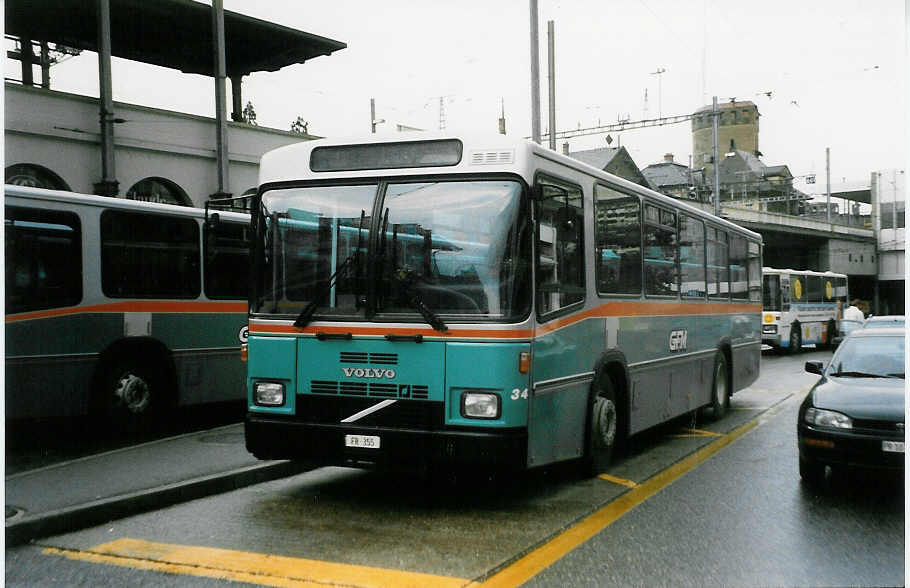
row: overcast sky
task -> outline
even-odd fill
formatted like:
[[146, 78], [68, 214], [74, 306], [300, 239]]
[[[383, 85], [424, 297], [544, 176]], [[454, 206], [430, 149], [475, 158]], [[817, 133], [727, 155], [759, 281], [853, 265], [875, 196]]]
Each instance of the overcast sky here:
[[[824, 190], [825, 148], [830, 146], [832, 182], [868, 182], [871, 171], [905, 167], [905, 85], [905, 0], [764, 0], [752, 3], [724, 0], [539, 0], [542, 130], [547, 128], [547, 21], [555, 21], [556, 67], [556, 127], [559, 131], [629, 120], [689, 114], [717, 99], [753, 100], [761, 113], [759, 147], [766, 165], [787, 164], [794, 175], [819, 174], [815, 192]], [[503, 104], [510, 136], [530, 136], [530, 41], [528, 0], [334, 0], [321, 2], [296, 0], [224, 0], [226, 9], [347, 43], [345, 50], [276, 72], [255, 74], [244, 79], [244, 101], [252, 101], [261, 125], [287, 129], [299, 115], [309, 122], [309, 132], [323, 136], [353, 135], [370, 131], [370, 99], [375, 97], [380, 130], [394, 129], [394, 123], [429, 129], [439, 129], [441, 96], [447, 130], [495, 132]], [[113, 71], [115, 100], [208, 115], [215, 113], [212, 79], [115, 59]], [[689, 122], [612, 134], [613, 144], [626, 146], [639, 168], [662, 160], [664, 153], [673, 153], [677, 161], [686, 164], [693, 148]], [[52, 88], [97, 95], [97, 56], [87, 52], [52, 69]], [[572, 151], [606, 146], [605, 134], [570, 139]]]

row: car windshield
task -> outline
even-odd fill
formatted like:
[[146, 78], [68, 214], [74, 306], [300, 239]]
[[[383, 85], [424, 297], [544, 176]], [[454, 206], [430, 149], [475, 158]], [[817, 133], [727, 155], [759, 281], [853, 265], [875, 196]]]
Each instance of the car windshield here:
[[903, 336], [889, 336], [859, 337], [855, 335], [846, 339], [836, 353], [828, 370], [828, 376], [855, 377], [904, 377], [904, 354], [905, 344]]
[[[520, 182], [504, 180], [477, 180], [295, 187], [271, 190], [263, 193], [257, 230], [261, 262], [252, 312], [298, 316], [298, 327], [321, 317], [361, 319], [380, 314], [388, 320], [422, 321], [429, 316], [446, 315], [448, 320], [504, 319], [526, 314], [530, 306], [530, 223]], [[382, 213], [373, 218], [375, 199], [382, 198]]]

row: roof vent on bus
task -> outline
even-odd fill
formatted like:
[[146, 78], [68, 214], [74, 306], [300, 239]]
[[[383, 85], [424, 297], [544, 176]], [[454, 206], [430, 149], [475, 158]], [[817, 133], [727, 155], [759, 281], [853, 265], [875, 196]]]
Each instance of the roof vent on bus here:
[[474, 165], [513, 164], [515, 159], [514, 154], [514, 150], [481, 150], [471, 152], [470, 163]]

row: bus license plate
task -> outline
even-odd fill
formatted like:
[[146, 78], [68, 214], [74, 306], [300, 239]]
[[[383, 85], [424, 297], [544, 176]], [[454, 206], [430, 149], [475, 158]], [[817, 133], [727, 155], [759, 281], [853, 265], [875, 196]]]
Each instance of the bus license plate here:
[[883, 440], [882, 443], [882, 451], [887, 452], [904, 453], [904, 442], [890, 441]]
[[380, 436], [356, 435], [345, 435], [345, 446], [353, 448], [378, 449], [380, 448]]

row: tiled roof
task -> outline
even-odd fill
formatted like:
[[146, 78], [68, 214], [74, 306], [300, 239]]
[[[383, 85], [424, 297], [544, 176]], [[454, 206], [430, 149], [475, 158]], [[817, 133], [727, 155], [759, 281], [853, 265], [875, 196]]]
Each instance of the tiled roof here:
[[654, 187], [689, 184], [689, 172], [687, 166], [675, 163], [667, 162], [662, 163], [653, 164], [644, 168], [641, 172]]
[[608, 147], [574, 152], [569, 153], [569, 156], [599, 169], [603, 170], [617, 154], [620, 148], [612, 148]]

